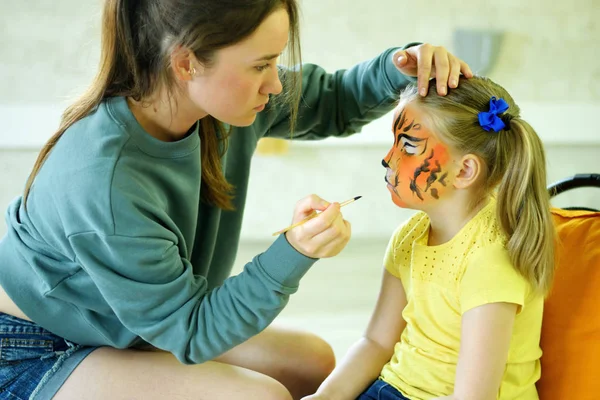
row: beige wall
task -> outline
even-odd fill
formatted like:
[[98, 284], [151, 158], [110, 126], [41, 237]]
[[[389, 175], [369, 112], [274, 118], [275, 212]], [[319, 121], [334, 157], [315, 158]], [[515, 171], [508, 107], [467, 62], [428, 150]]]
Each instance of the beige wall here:
[[[305, 60], [319, 63], [328, 68], [342, 68], [377, 54], [383, 49], [413, 41], [424, 41], [453, 47], [452, 39], [455, 29], [491, 30], [505, 32], [505, 40], [491, 75], [509, 89], [522, 102], [600, 102], [600, 2], [596, 0], [574, 0], [567, 2], [550, 2], [543, 0], [509, 0], [498, 2], [483, 0], [446, 0], [414, 1], [382, 0], [347, 2], [336, 0], [301, 0], [303, 19], [302, 39]], [[0, 0], [0, 104], [58, 102], [83, 88], [94, 74], [98, 57], [101, 0], [33, 0], [25, 2]]]

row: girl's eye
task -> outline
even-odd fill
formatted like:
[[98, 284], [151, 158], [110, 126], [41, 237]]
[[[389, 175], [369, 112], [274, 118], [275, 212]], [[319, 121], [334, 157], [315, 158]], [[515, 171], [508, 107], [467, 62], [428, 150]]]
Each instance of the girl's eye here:
[[405, 154], [410, 156], [423, 154], [427, 148], [428, 139], [412, 138], [410, 139], [401, 135], [400, 142], [401, 149]]
[[417, 154], [417, 147], [409, 143], [404, 143], [404, 145], [402, 149], [405, 154], [409, 155], [413, 155]]
[[269, 64], [265, 64], [265, 65], [256, 66], [255, 69], [260, 72], [261, 72], [265, 70], [271, 66]]

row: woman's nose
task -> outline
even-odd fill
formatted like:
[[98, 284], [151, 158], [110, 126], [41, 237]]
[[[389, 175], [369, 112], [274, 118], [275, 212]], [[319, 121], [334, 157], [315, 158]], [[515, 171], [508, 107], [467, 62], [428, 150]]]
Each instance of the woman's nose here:
[[272, 68], [273, 72], [268, 82], [267, 87], [267, 94], [274, 94], [276, 95], [282, 92], [283, 87], [279, 76], [279, 68]]

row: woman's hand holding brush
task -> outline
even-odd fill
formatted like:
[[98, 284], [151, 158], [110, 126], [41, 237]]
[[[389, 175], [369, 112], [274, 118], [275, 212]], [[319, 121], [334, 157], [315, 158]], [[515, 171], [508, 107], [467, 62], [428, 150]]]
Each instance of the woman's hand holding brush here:
[[351, 226], [349, 222], [344, 220], [339, 208], [361, 197], [360, 196], [342, 203], [330, 203], [315, 195], [311, 195], [299, 201], [296, 205], [292, 225], [274, 234], [285, 233], [287, 241], [299, 252], [311, 258], [323, 258], [332, 257], [340, 253], [349, 241], [351, 234]]

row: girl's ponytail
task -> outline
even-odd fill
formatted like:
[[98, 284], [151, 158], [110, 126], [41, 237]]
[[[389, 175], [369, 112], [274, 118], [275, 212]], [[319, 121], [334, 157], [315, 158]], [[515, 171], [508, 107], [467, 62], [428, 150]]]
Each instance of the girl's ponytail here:
[[550, 288], [554, 273], [554, 229], [550, 209], [549, 195], [545, 185], [546, 179], [545, 157], [541, 141], [531, 126], [526, 121], [514, 117], [509, 123], [508, 129], [497, 133], [496, 159], [497, 167], [505, 171], [498, 188], [497, 197], [498, 218], [502, 227], [509, 237], [507, 248], [514, 265], [533, 287], [541, 292], [546, 293]]

